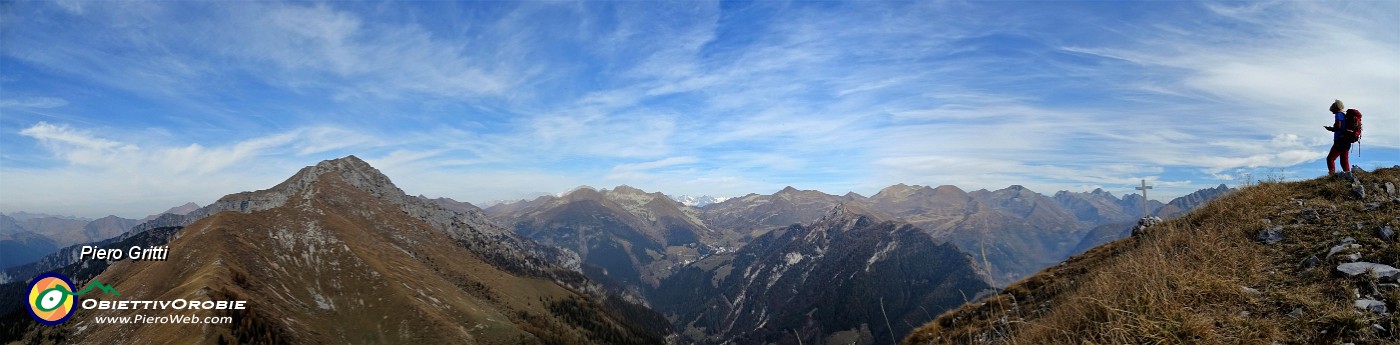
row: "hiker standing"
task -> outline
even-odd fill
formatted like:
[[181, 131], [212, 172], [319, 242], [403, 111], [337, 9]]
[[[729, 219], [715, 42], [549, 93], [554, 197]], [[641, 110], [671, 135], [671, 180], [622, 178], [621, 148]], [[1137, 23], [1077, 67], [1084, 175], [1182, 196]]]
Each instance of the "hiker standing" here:
[[1331, 126], [1323, 126], [1326, 130], [1334, 132], [1334, 138], [1333, 143], [1327, 156], [1327, 162], [1329, 174], [1335, 174], [1336, 170], [1334, 161], [1339, 157], [1341, 158], [1342, 170], [1349, 173], [1351, 169], [1348, 156], [1351, 145], [1351, 141], [1343, 137], [1345, 125], [1345, 107], [1342, 101], [1336, 99], [1329, 109], [1334, 116], [1334, 124]]

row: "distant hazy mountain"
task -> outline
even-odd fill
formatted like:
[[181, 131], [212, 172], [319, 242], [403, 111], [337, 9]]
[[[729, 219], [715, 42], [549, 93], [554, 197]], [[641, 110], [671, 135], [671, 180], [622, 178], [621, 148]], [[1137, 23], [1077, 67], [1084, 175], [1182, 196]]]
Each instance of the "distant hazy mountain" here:
[[607, 277], [639, 292], [656, 286], [673, 269], [711, 251], [711, 246], [722, 241], [725, 235], [708, 228], [699, 218], [699, 210], [685, 206], [660, 193], [650, 193], [627, 186], [620, 186], [610, 190], [595, 190], [591, 188], [578, 188], [562, 196], [545, 196], [529, 202], [500, 205], [487, 209], [487, 213], [500, 224], [510, 227], [520, 234], [544, 243], [576, 251], [585, 263], [598, 269], [584, 271], [598, 280]]
[[150, 215], [142, 219], [141, 222], [153, 220], [164, 214], [185, 215], [201, 208], [198, 204], [191, 202], [171, 208], [161, 213]]
[[19, 225], [16, 219], [4, 214], [0, 214], [0, 238], [16, 233], [25, 231], [22, 226]]
[[60, 246], [65, 246], [69, 245], [89, 242], [101, 239], [91, 239], [83, 229], [91, 220], [78, 218], [42, 217], [36, 217], [18, 221], [18, 225], [24, 230], [44, 236], [48, 238]]
[[141, 223], [141, 221], [113, 216], [109, 216], [100, 218], [87, 223], [83, 228], [84, 235], [89, 239], [89, 242], [116, 237], [128, 231], [135, 226]]
[[[1102, 189], [1096, 189], [1091, 192], [1085, 193], [1062, 191], [1055, 193], [1052, 199], [1058, 203], [1079, 220], [1089, 224], [1103, 224], [1113, 222], [1119, 222], [1132, 221], [1142, 216], [1141, 206], [1129, 205], [1125, 201]], [[1135, 206], [1137, 213], [1132, 213]]]
[[470, 203], [466, 202], [457, 201], [451, 198], [444, 198], [428, 199], [427, 197], [420, 195], [419, 198], [425, 200], [430, 201], [448, 210], [460, 213], [481, 213], [482, 209]]
[[[1128, 215], [1141, 218], [1144, 213], [1143, 209], [1144, 197], [1140, 194], [1125, 194], [1122, 198], [1123, 211]], [[1148, 214], [1151, 214], [1165, 205], [1161, 202], [1156, 200], [1146, 200], [1146, 209]]]
[[762, 234], [737, 252], [713, 255], [687, 267], [665, 281], [652, 301], [682, 328], [687, 342], [754, 344], [772, 343], [793, 344], [885, 344], [905, 335], [914, 327], [949, 309], [993, 290], [982, 278], [969, 256], [948, 245], [938, 245], [921, 230], [905, 224], [882, 220], [848, 204], [832, 208], [825, 217], [810, 225], [792, 225]]
[[[1076, 247], [1073, 253], [1081, 253], [1098, 245], [1129, 236], [1133, 227], [1141, 213], [1135, 213], [1119, 219], [1112, 219], [1102, 222], [1091, 224], [1096, 226], [1088, 232]], [[1155, 205], [1163, 205], [1151, 211], [1153, 215], [1166, 219], [1179, 217], [1211, 200], [1225, 195], [1236, 190], [1222, 184], [1214, 188], [1203, 189], [1172, 200], [1164, 205], [1157, 203]], [[1135, 200], [1142, 200], [1139, 194]], [[1128, 203], [1125, 197], [1123, 203]]]
[[91, 219], [82, 217], [63, 215], [54, 215], [42, 213], [30, 213], [22, 211], [10, 213], [4, 214], [19, 222], [37, 218], [54, 218], [68, 220], [90, 221]]
[[[20, 220], [0, 214], [0, 268], [8, 268], [36, 261], [64, 247], [93, 243], [119, 236], [141, 222], [114, 216], [109, 216], [93, 220], [78, 217], [58, 216], [25, 213], [26, 219]], [[7, 280], [0, 274], [0, 284]]]
[[1193, 209], [1207, 202], [1225, 194], [1236, 190], [1221, 183], [1218, 187], [1199, 190], [1190, 194], [1174, 199], [1155, 211], [1154, 214], [1163, 218], [1172, 218], [1180, 216]]
[[15, 219], [5, 215], [0, 215], [0, 268], [4, 268], [31, 262], [58, 249], [58, 245], [48, 238], [42, 235], [27, 231], [17, 223]]
[[794, 224], [806, 224], [814, 222], [822, 217], [831, 208], [848, 199], [813, 190], [799, 190], [789, 186], [771, 195], [750, 194], [742, 197], [731, 198], [722, 202], [704, 206], [701, 217], [707, 225], [717, 229], [724, 229], [741, 234], [756, 236], [765, 231]]
[[21, 229], [45, 237], [59, 247], [96, 242], [118, 236], [128, 231], [134, 226], [155, 219], [164, 214], [183, 215], [198, 209], [198, 205], [193, 202], [172, 208], [162, 213], [148, 216], [140, 220], [128, 219], [115, 216], [109, 216], [97, 219], [90, 219], [81, 217], [19, 212], [8, 214], [8, 221], [0, 221], [0, 234]]
[[[220, 339], [235, 343], [570, 343], [657, 344], [669, 333], [663, 319], [645, 308], [585, 291], [598, 291], [597, 287], [576, 272], [553, 263], [578, 263], [565, 253], [537, 245], [491, 224], [479, 213], [459, 213], [419, 198], [405, 195], [377, 170], [353, 156], [309, 166], [272, 189], [228, 195], [210, 207], [238, 206], [236, 212], [211, 213], [188, 224], [168, 243], [174, 259], [166, 261], [125, 261], [116, 263], [94, 279], [114, 286], [125, 297], [142, 300], [246, 299], [252, 308], [227, 312], [190, 310], [187, 316], [232, 316], [236, 323], [227, 325], [145, 323], [130, 325], [96, 323], [92, 318], [77, 318], [58, 327], [32, 327], [46, 339], [61, 334], [71, 341], [152, 343], [183, 342], [213, 343]], [[134, 316], [142, 310], [110, 311], [103, 316]]]

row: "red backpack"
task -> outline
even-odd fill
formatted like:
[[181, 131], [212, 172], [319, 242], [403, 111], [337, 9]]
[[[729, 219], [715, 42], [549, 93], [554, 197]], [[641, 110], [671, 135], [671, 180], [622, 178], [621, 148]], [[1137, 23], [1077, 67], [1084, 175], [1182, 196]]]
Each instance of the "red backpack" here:
[[1340, 129], [1338, 129], [1341, 133], [1339, 139], [1348, 143], [1354, 143], [1360, 140], [1362, 132], [1362, 114], [1357, 109], [1347, 109], [1344, 116], [1344, 120]]

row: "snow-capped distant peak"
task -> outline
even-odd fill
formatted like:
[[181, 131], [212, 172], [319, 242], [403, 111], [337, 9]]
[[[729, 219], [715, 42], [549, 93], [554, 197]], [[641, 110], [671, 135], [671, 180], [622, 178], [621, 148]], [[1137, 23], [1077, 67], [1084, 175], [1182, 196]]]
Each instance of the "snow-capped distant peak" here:
[[702, 207], [710, 204], [719, 203], [731, 198], [729, 197], [717, 197], [705, 195], [706, 196], [698, 196], [683, 195], [679, 196], [669, 196], [674, 200], [684, 205], [694, 207]]

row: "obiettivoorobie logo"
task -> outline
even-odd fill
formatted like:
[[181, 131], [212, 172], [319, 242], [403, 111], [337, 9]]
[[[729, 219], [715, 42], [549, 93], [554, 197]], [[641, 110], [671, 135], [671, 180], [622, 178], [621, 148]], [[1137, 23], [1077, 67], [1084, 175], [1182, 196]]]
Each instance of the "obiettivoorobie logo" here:
[[115, 289], [96, 280], [92, 281], [87, 288], [73, 293], [74, 283], [67, 277], [54, 272], [48, 272], [38, 276], [31, 282], [29, 292], [26, 299], [32, 316], [39, 322], [46, 325], [55, 326], [64, 322], [72, 316], [76, 303], [76, 296], [88, 292], [95, 287], [109, 294], [121, 296]]
[[37, 322], [47, 325], [54, 326], [62, 323], [72, 316], [76, 298], [72, 291], [73, 282], [65, 276], [51, 272], [39, 275], [31, 282], [27, 300], [30, 312]]

